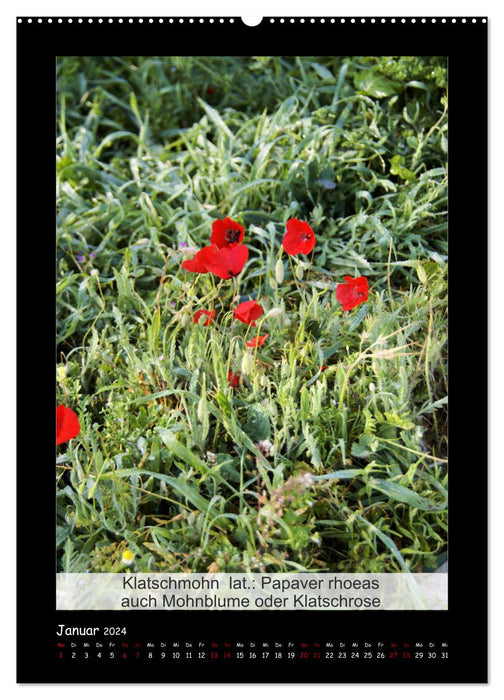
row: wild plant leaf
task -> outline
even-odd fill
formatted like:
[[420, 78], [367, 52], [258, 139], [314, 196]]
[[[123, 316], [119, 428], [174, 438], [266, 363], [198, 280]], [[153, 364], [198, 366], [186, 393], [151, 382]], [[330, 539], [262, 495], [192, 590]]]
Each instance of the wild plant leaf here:
[[359, 441], [352, 444], [351, 452], [352, 456], [359, 458], [366, 458], [371, 456], [378, 450], [379, 446], [379, 442], [374, 435], [369, 435], [365, 434], [359, 437]]
[[[140, 476], [152, 477], [169, 485], [175, 493], [184, 498], [201, 511], [205, 512], [210, 510], [210, 504], [208, 500], [201, 495], [197, 487], [181, 479], [163, 474], [141, 469], [126, 469], [124, 470], [115, 470], [101, 474], [101, 480], [125, 479], [134, 476]], [[213, 516], [217, 516], [218, 512], [213, 512]]]
[[330, 346], [323, 348], [322, 347], [322, 352], [323, 360], [327, 360], [335, 355], [341, 348], [341, 341]]
[[353, 479], [358, 477], [366, 473], [366, 470], [362, 469], [348, 469], [344, 470], [338, 470], [327, 474], [317, 475], [313, 477], [315, 480], [338, 479]]
[[165, 429], [157, 428], [157, 431], [166, 447], [176, 456], [189, 466], [194, 467], [200, 474], [207, 475], [208, 471], [208, 467], [203, 461], [198, 458], [194, 452], [179, 442], [173, 433]]
[[238, 470], [239, 462], [239, 458], [232, 458], [229, 454], [220, 453], [216, 455], [216, 460], [220, 467], [220, 475], [227, 481], [231, 481], [235, 483], [240, 483], [241, 479], [240, 471]]
[[218, 111], [203, 100], [201, 98], [197, 98], [198, 103], [201, 105], [211, 120], [220, 131], [225, 134], [228, 138], [232, 138], [233, 134], [222, 118]]
[[390, 164], [390, 172], [392, 175], [396, 175], [407, 181], [413, 182], [417, 179], [415, 174], [405, 166], [405, 160], [404, 156], [400, 155], [396, 155], [391, 158]]
[[318, 63], [312, 62], [311, 64], [317, 73], [319, 77], [323, 80], [334, 80], [334, 77], [330, 70]]
[[260, 404], [255, 404], [257, 405], [250, 406], [247, 412], [247, 418], [243, 428], [244, 431], [254, 443], [269, 439], [271, 430], [270, 420], [264, 409]]
[[426, 498], [420, 496], [415, 492], [394, 482], [381, 479], [371, 478], [369, 483], [376, 489], [396, 501], [407, 504], [420, 510], [427, 511], [440, 511], [447, 509], [447, 502], [437, 503]]
[[352, 332], [361, 325], [362, 322], [368, 312], [369, 306], [367, 303], [363, 303], [357, 311], [350, 326], [349, 331]]
[[403, 571], [407, 573], [410, 572], [409, 568], [393, 540], [372, 523], [367, 520], [361, 515], [357, 514], [356, 518], [362, 523], [374, 534], [379, 538], [392, 553], [400, 565]]
[[401, 84], [395, 81], [393, 81], [373, 71], [368, 71], [357, 75], [354, 81], [355, 88], [360, 92], [371, 97], [382, 98], [397, 94], [401, 88]]
[[415, 423], [408, 417], [401, 416], [393, 412], [385, 412], [384, 417], [388, 423], [404, 430], [410, 430], [415, 427]]

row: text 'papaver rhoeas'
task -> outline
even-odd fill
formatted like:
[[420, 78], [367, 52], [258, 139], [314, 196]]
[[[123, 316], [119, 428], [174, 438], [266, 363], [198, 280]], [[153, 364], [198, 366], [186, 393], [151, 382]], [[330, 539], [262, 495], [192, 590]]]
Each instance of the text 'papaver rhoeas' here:
[[262, 307], [256, 301], [247, 301], [238, 305], [234, 312], [235, 318], [251, 326], [256, 326], [255, 320], [256, 320], [262, 315], [263, 311]]
[[78, 418], [76, 414], [73, 410], [62, 405], [58, 405], [56, 411], [56, 444], [58, 445], [68, 441], [79, 434], [80, 430], [80, 426]]
[[369, 285], [366, 277], [353, 278], [350, 276], [344, 276], [345, 283], [338, 284], [336, 288], [336, 298], [342, 305], [343, 310], [347, 311], [352, 309], [364, 302], [368, 300]]
[[314, 248], [316, 241], [314, 233], [308, 223], [292, 218], [286, 222], [286, 232], [282, 241], [283, 248], [288, 255], [309, 254]]

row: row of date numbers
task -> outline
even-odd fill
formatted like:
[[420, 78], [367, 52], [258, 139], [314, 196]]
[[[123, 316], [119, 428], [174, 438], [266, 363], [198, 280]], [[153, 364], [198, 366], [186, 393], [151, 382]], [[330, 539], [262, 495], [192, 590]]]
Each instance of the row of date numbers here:
[[92, 659], [114, 660], [131, 658], [136, 659], [185, 661], [186, 660], [201, 660], [232, 659], [236, 660], [251, 659], [267, 659], [282, 660], [309, 659], [342, 660], [355, 659], [378, 660], [391, 659], [442, 660], [448, 659], [448, 652], [393, 651], [363, 652], [346, 652], [342, 651], [310, 652], [306, 651], [296, 652], [246, 652], [242, 651], [232, 652], [220, 652], [216, 651], [210, 652], [159, 652], [149, 651], [99, 652], [93, 653], [89, 651], [80, 652], [74, 651], [69, 653], [59, 652], [59, 659], [83, 660]]

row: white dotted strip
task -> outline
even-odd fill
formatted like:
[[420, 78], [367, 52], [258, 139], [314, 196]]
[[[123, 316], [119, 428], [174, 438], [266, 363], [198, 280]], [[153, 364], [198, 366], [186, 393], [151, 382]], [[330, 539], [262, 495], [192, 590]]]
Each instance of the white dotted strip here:
[[[91, 24], [95, 23], [102, 24], [131, 24], [135, 23], [160, 24], [166, 23], [171, 24], [177, 23], [181, 24], [186, 23], [191, 24], [218, 23], [222, 24], [227, 23], [231, 24], [235, 23], [235, 18], [124, 18], [46, 18], [23, 18], [19, 17], [16, 21], [20, 24], [25, 22], [29, 24], [35, 23], [62, 24]], [[441, 18], [437, 17], [429, 18], [395, 18], [391, 17], [383, 18], [310, 18], [295, 17], [297, 18], [268, 18], [271, 24], [278, 23], [283, 24], [287, 22], [291, 24], [297, 23], [301, 24], [308, 23], [313, 24], [317, 23], [321, 24], [328, 23], [332, 24], [339, 23], [343, 24], [347, 22], [353, 24], [359, 23], [364, 24], [368, 23], [373, 24], [378, 23], [383, 24], [390, 23], [411, 24], [460, 23], [464, 24], [469, 23], [475, 24], [479, 22], [484, 24], [488, 21], [485, 17], [471, 18]]]
[[423, 24], [428, 23], [434, 24], [438, 22], [443, 24], [448, 23], [471, 23], [476, 24], [478, 21], [484, 24], [488, 21], [485, 17], [471, 18], [463, 18], [459, 17], [455, 18], [396, 18], [389, 17], [385, 18], [308, 18], [290, 18], [287, 20], [284, 18], [269, 18], [271, 24], [278, 22], [282, 24], [286, 22], [294, 23], [297, 22], [302, 24], [307, 23], [328, 23], [332, 24], [339, 23], [343, 24], [347, 22], [354, 24], [359, 23], [363, 24], [368, 23], [372, 24], [379, 23], [383, 24], [388, 23], [394, 24], [399, 23], [404, 24], [409, 23], [414, 24], [418, 22]]
[[131, 24], [135, 23], [158, 24], [168, 23], [171, 24], [178, 23], [182, 24], [185, 22], [190, 24], [217, 23], [222, 24], [226, 22], [232, 24], [235, 22], [235, 18], [155, 18], [120, 18], [116, 17], [112, 18], [49, 18], [45, 17], [36, 19], [28, 18], [17, 18], [17, 23], [43, 23], [70, 24], [74, 23], [83, 24], [91, 24], [95, 23], [102, 24]]

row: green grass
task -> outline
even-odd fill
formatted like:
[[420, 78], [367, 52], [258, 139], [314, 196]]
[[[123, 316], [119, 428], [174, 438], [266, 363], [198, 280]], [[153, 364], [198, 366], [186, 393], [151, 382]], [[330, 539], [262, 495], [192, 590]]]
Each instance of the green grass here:
[[[446, 67], [442, 58], [300, 57], [166, 57], [60, 58], [57, 170], [58, 176], [57, 399], [79, 413], [81, 434], [57, 450], [57, 542], [59, 571], [122, 571], [122, 552], [133, 551], [132, 571], [312, 571], [375, 572], [420, 571], [437, 565], [446, 550], [447, 447], [446, 408], [447, 282]], [[185, 244], [196, 249], [208, 244], [212, 221], [227, 215], [243, 224], [250, 257], [236, 283], [181, 270]], [[285, 223], [291, 216], [308, 221], [318, 239], [312, 256], [279, 257]], [[368, 302], [344, 313], [333, 291], [346, 275], [367, 277], [371, 288]], [[232, 298], [257, 299], [266, 311], [255, 330], [232, 320]], [[207, 327], [193, 324], [192, 315], [201, 308], [216, 309], [215, 323]], [[270, 334], [265, 344], [253, 351], [244, 346], [254, 332]], [[233, 390], [227, 380], [228, 369], [242, 376], [242, 387]]]

